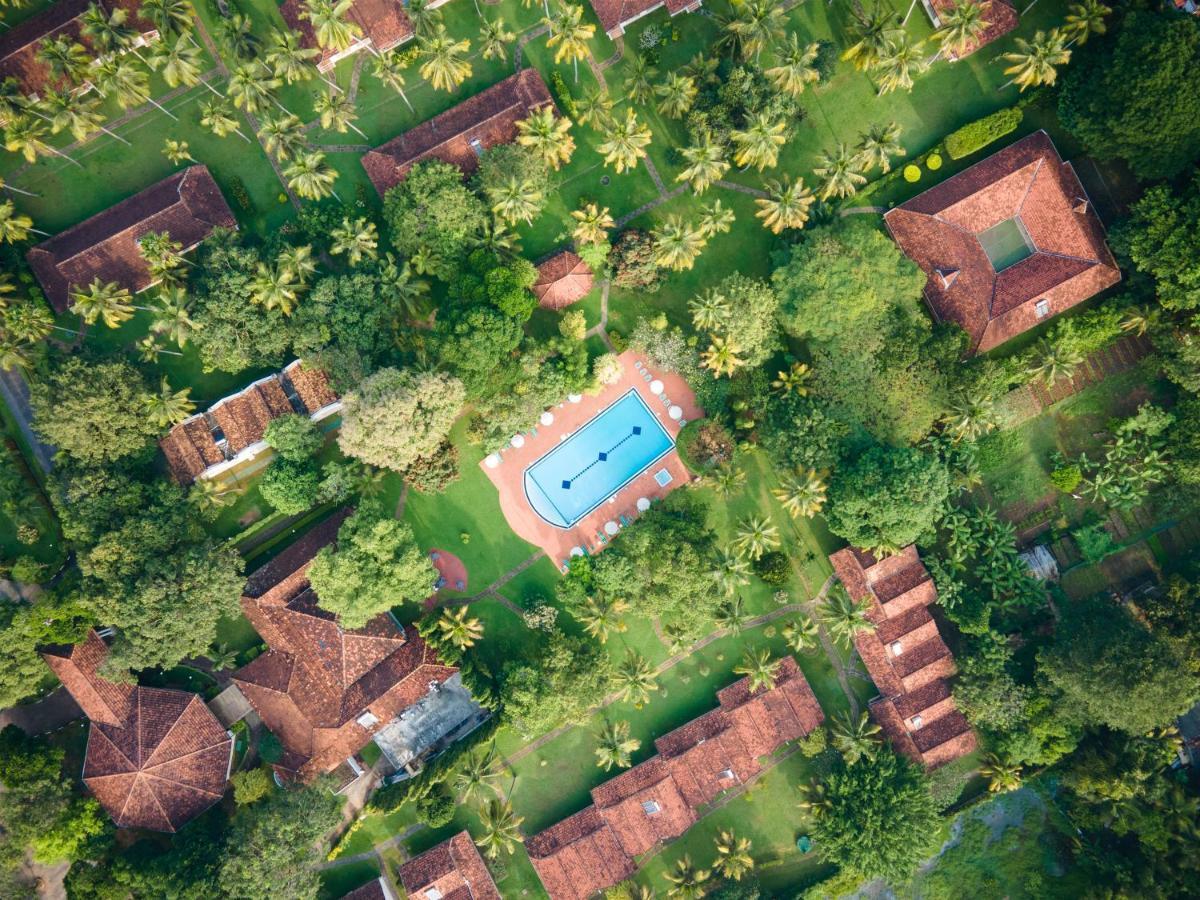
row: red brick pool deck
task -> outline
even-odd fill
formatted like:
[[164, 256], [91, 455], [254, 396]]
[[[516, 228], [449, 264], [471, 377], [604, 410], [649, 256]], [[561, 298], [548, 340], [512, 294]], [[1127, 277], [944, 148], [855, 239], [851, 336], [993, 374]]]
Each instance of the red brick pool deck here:
[[[631, 389], [635, 388], [674, 442], [682, 426], [670, 418], [662, 397], [682, 408], [684, 421], [691, 421], [704, 415], [683, 377], [653, 369], [641, 355], [628, 350], [619, 356], [624, 372], [616, 384], [605, 386], [597, 395], [584, 395], [580, 403], [563, 402], [549, 410], [555, 418], [549, 427], [531, 422], [522, 447], [507, 446], [499, 453], [501, 461], [495, 468], [488, 468], [486, 458], [479, 464], [499, 492], [500, 506], [512, 530], [525, 540], [541, 548], [559, 567], [569, 559], [571, 549], [578, 546], [593, 554], [602, 550], [612, 538], [604, 533], [604, 525], [610, 521], [619, 523], [622, 515], [633, 521], [639, 514], [635, 506], [638, 498], [645, 497], [653, 502], [693, 479], [674, 448], [572, 527], [565, 529], [550, 525], [534, 511], [525, 496], [523, 478], [525, 469]], [[638, 360], [653, 377], [663, 382], [664, 390], [661, 396], [653, 395], [648, 382], [634, 365]], [[665, 467], [673, 478], [664, 488], [655, 481], [654, 474]]]

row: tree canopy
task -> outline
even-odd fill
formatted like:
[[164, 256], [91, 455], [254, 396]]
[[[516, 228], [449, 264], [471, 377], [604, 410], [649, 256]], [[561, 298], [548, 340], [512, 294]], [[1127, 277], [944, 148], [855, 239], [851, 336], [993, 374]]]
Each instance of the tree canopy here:
[[1154, 290], [1160, 303], [1170, 310], [1190, 310], [1200, 307], [1200, 262], [1195, 251], [1195, 237], [1200, 231], [1200, 174], [1195, 174], [1185, 189], [1177, 191], [1166, 185], [1158, 185], [1147, 190], [1131, 208], [1130, 216], [1121, 222], [1112, 232], [1111, 241], [1116, 253], [1129, 258], [1138, 272], [1152, 279]]
[[402, 182], [388, 191], [384, 202], [384, 212], [396, 250], [407, 257], [421, 256], [426, 262], [426, 270], [446, 279], [455, 272], [469, 249], [470, 242], [485, 228], [487, 210], [482, 200], [465, 185], [460, 168], [441, 161], [426, 161], [414, 165]]

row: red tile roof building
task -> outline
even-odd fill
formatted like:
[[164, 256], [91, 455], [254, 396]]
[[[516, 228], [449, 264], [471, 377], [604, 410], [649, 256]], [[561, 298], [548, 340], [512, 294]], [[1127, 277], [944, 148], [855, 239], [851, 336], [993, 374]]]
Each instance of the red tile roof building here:
[[32, 248], [27, 255], [27, 260], [42, 286], [49, 301], [58, 313], [65, 312], [71, 304], [70, 293], [74, 288], [84, 288], [96, 278], [106, 282], [115, 282], [132, 292], [141, 292], [155, 283], [140, 252], [139, 241], [147, 232], [166, 233], [186, 251], [194, 248], [216, 228], [237, 228], [237, 223], [218, 186], [205, 165], [193, 165], [172, 175], [100, 213]]
[[559, 311], [585, 297], [593, 288], [593, 272], [575, 252], [564, 250], [550, 257], [538, 266], [538, 278], [532, 288], [540, 307]]
[[[1005, 0], [983, 0], [983, 18], [987, 25], [980, 37], [969, 46], [963, 54], [957, 54], [948, 51], [945, 55], [950, 60], [962, 59], [1003, 36], [1014, 30], [1020, 22], [1016, 9]], [[955, 5], [956, 0], [926, 0], [925, 7], [935, 28], [941, 27], [940, 14], [950, 11]]]
[[173, 477], [180, 485], [188, 485], [200, 477], [212, 477], [243, 460], [251, 458], [266, 449], [263, 439], [267, 425], [275, 418], [292, 413], [309, 416], [318, 422], [339, 410], [340, 406], [324, 372], [316, 369], [305, 369], [300, 361], [294, 361], [279, 374], [263, 378], [236, 394], [222, 399], [205, 412], [196, 414], [176, 425], [159, 442]]
[[[383, 54], [408, 41], [415, 35], [401, 0], [354, 0], [345, 19], [357, 26], [361, 34], [343, 51], [320, 47], [315, 31], [306, 14], [307, 7], [303, 0], [285, 0], [279, 6], [279, 11], [289, 28], [300, 36], [301, 45], [306, 48], [320, 50], [321, 54], [316, 60], [317, 69], [323, 73], [332, 70], [339, 61], [365, 48]], [[428, 5], [430, 9], [439, 7], [448, 0], [435, 0]]]
[[682, 12], [691, 12], [699, 9], [702, 5], [701, 0], [589, 0], [605, 32], [612, 38], [622, 35], [629, 24], [665, 6], [670, 15], [674, 16]]
[[242, 601], [243, 612], [270, 649], [234, 673], [233, 680], [269, 729], [278, 737], [286, 752], [276, 770], [304, 781], [336, 769], [368, 743], [374, 733], [458, 671], [442, 664], [413, 627], [403, 628], [386, 612], [359, 629], [348, 631], [339, 626], [334, 615], [320, 608], [305, 573], [320, 548], [332, 543], [349, 510], [344, 510], [318, 526], [264, 567], [249, 577]]
[[637, 869], [635, 858], [683, 834], [697, 821], [698, 811], [728, 789], [744, 783], [762, 771], [761, 757], [771, 754], [788, 742], [805, 736], [821, 724], [825, 716], [795, 660], [788, 656], [780, 662], [775, 688], [752, 693], [745, 678], [718, 692], [719, 707], [654, 741], [658, 754], [592, 790], [593, 804], [525, 841], [528, 854], [552, 900], [582, 900], [631, 876]]
[[380, 196], [404, 179], [410, 169], [420, 161], [438, 159], [457, 166], [469, 174], [477, 168], [483, 150], [514, 141], [517, 136], [517, 124], [539, 108], [554, 103], [537, 69], [526, 68], [363, 155], [362, 164]]
[[80, 645], [47, 648], [42, 656], [91, 721], [83, 771], [83, 781], [118, 826], [173, 832], [220, 800], [225, 791], [232, 758], [232, 737], [221, 726], [198, 695], [186, 692], [114, 683], [97, 674], [109, 650], [94, 630]]
[[1047, 134], [1039, 130], [886, 213], [885, 224], [902, 250], [928, 275], [925, 297], [936, 319], [957, 323], [969, 334], [972, 353], [989, 350], [1119, 282], [1121, 275], [1105, 241], [1104, 229], [1071, 165], [1063, 162]]
[[398, 873], [399, 879], [410, 900], [501, 900], [501, 896], [485, 864], [468, 832], [462, 831], [442, 843], [415, 857], [401, 866]]
[[399, 900], [387, 880], [386, 876], [381, 876], [359, 887], [344, 895], [340, 900]]
[[975, 750], [978, 741], [964, 715], [956, 708], [947, 680], [957, 672], [953, 659], [927, 607], [937, 599], [936, 587], [913, 545], [898, 554], [879, 560], [866, 551], [847, 548], [829, 557], [835, 572], [854, 601], [869, 600], [869, 617], [875, 625], [874, 631], [858, 631], [854, 643], [880, 694], [869, 704], [872, 715], [896, 750], [931, 770]]

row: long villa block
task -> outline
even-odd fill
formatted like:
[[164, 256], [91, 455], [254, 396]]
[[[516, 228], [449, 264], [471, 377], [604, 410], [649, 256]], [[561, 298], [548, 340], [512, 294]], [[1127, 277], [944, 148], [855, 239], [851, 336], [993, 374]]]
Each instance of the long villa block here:
[[[279, 12], [290, 29], [300, 35], [300, 43], [305, 48], [318, 50], [320, 54], [316, 61], [317, 70], [325, 74], [332, 70], [338, 62], [365, 49], [375, 54], [384, 54], [414, 38], [414, 29], [405, 11], [405, 4], [399, 0], [354, 0], [344, 18], [359, 31], [356, 37], [345, 49], [321, 46], [312, 24], [307, 15], [307, 7], [303, 0], [285, 0], [279, 6]], [[428, 4], [428, 9], [437, 9], [449, 0], [434, 0]]]
[[684, 12], [692, 12], [701, 8], [702, 0], [590, 0], [592, 6], [602, 27], [611, 39], [622, 35], [630, 24], [664, 7], [672, 17]]

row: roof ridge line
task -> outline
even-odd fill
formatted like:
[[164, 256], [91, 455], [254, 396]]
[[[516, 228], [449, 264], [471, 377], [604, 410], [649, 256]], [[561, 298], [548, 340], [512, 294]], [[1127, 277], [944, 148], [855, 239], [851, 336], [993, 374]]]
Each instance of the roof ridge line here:
[[[155, 791], [147, 785], [146, 789], [165, 821], [173, 833], [175, 830], [175, 824], [160, 802]], [[134, 786], [127, 795], [121, 811], [121, 818], [123, 818], [139, 778], [144, 774], [140, 771], [134, 774], [135, 781]]]
[[[199, 694], [193, 694], [169, 728], [161, 737], [155, 746], [154, 751], [150, 755], [151, 758], [157, 750], [166, 740], [176, 728], [184, 715], [194, 702], [199, 700]], [[142, 730], [139, 726], [138, 732], [139, 736], [139, 752], [141, 749], [140, 741]], [[138, 768], [144, 768], [148, 763], [148, 759]], [[140, 703], [141, 692], [139, 689], [139, 707]]]
[[182, 781], [167, 779], [148, 771], [144, 770], [136, 774], [145, 776], [146, 779], [176, 786], [199, 793], [219, 798], [224, 796], [224, 791], [217, 793]]

